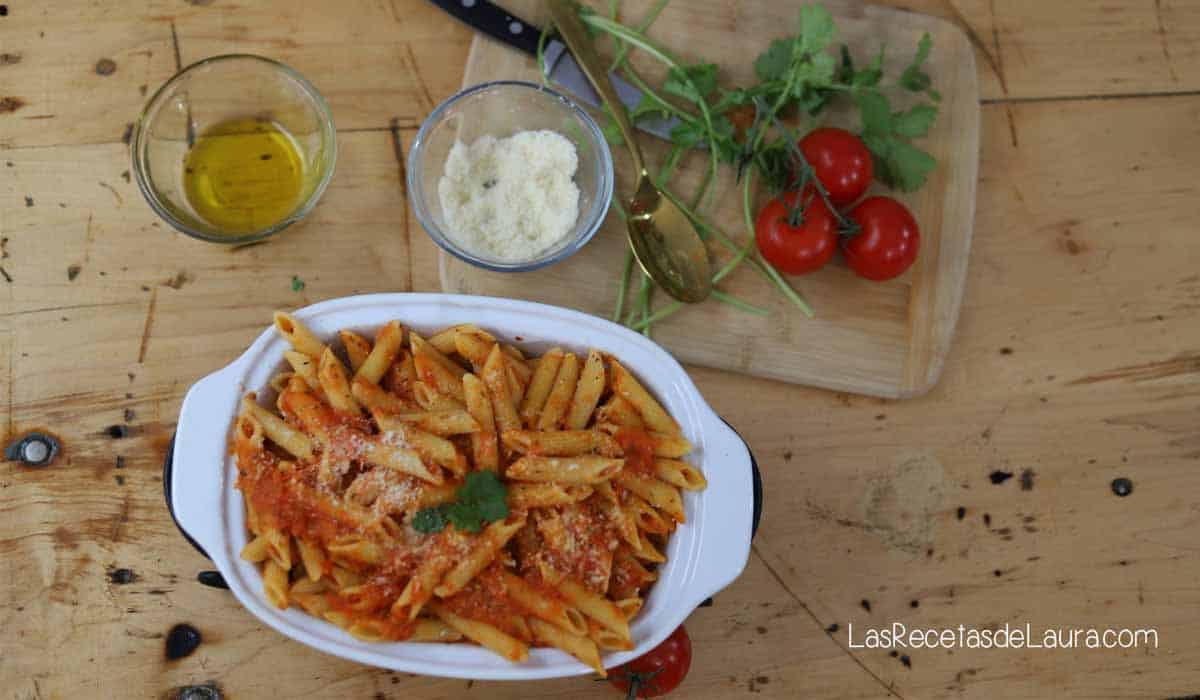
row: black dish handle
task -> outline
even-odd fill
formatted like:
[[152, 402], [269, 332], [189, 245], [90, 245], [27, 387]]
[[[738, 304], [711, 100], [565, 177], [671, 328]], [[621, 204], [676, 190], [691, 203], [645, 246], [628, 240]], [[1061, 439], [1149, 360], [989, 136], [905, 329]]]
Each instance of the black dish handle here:
[[535, 56], [541, 29], [506, 11], [487, 0], [430, 0], [433, 4], [474, 29], [513, 47]]
[[[211, 561], [211, 557], [207, 553], [183, 527], [176, 516], [172, 493], [172, 481], [175, 440], [173, 436], [167, 448], [163, 466], [163, 487], [166, 506], [178, 530], [189, 543], [202, 555]], [[756, 534], [761, 520], [763, 501], [763, 490], [760, 471], [753, 453], [748, 444], [730, 424], [722, 419], [746, 445], [751, 464], [753, 506], [751, 540]], [[201, 572], [200, 582], [217, 587], [225, 587], [218, 572]], [[712, 604], [710, 598], [702, 605]]]

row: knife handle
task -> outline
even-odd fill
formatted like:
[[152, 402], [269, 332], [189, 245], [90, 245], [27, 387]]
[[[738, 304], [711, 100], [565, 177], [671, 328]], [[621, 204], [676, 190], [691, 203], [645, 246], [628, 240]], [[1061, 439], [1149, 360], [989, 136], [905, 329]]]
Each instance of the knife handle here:
[[541, 29], [506, 11], [487, 0], [430, 0], [435, 5], [476, 30], [531, 55], [536, 55]]

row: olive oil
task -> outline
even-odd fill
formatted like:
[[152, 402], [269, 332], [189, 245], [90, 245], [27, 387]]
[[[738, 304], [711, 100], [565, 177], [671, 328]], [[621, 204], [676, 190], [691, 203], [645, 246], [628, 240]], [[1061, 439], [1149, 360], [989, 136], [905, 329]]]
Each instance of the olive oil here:
[[217, 123], [199, 135], [185, 157], [183, 183], [187, 199], [199, 217], [215, 228], [232, 236], [263, 230], [282, 221], [299, 205], [304, 185], [304, 166], [299, 146], [291, 135], [275, 122], [253, 117], [244, 117]]

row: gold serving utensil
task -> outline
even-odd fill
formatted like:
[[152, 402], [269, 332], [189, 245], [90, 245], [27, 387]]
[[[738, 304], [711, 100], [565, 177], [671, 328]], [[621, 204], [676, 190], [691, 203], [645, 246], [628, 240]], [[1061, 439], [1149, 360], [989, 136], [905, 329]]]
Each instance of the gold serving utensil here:
[[630, 151], [637, 179], [635, 192], [629, 204], [628, 237], [636, 258], [645, 273], [673, 297], [684, 302], [698, 302], [704, 300], [712, 291], [712, 273], [707, 249], [691, 221], [654, 183], [644, 164], [643, 158], [627, 114], [590, 42], [570, 0], [545, 0], [550, 15], [562, 39], [614, 118]]

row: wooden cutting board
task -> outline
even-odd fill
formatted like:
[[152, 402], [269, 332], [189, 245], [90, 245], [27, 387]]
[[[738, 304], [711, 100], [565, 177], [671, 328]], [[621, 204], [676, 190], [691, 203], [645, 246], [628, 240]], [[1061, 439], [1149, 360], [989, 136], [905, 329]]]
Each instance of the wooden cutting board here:
[[[936, 384], [950, 345], [961, 302], [972, 232], [979, 145], [979, 98], [973, 50], [966, 35], [953, 24], [929, 16], [854, 3], [826, 3], [836, 16], [839, 36], [861, 63], [871, 58], [884, 41], [889, 49], [884, 75], [893, 80], [911, 58], [922, 32], [931, 33], [934, 47], [926, 68], [943, 97], [938, 121], [922, 144], [940, 163], [921, 192], [898, 196], [912, 209], [921, 227], [922, 249], [912, 269], [898, 279], [883, 283], [859, 280], [839, 258], [819, 272], [790, 279], [815, 310], [817, 318], [807, 319], [753, 268], [745, 264], [718, 285], [721, 290], [771, 310], [769, 317], [752, 316], [713, 300], [688, 307], [653, 327], [653, 337], [682, 362], [837, 390], [893, 398], [920, 396]], [[717, 62], [723, 86], [753, 84], [753, 60], [772, 40], [796, 31], [799, 4], [754, 0], [678, 0], [669, 4], [648, 33], [684, 60]], [[586, 248], [567, 261], [532, 273], [489, 273], [442, 253], [440, 263], [441, 284], [445, 291], [530, 299], [612, 317], [626, 242], [624, 228], [614, 211]], [[475, 38], [464, 76], [464, 87], [496, 79], [538, 79], [535, 61], [486, 37]], [[746, 240], [738, 192], [729, 168], [725, 166], [705, 213], [736, 239]], [[707, 157], [698, 151], [686, 157], [671, 186], [689, 197], [702, 176]], [[619, 197], [629, 197], [632, 179], [627, 150], [613, 147]], [[505, 0], [506, 8], [541, 25], [546, 17], [538, 0]], [[669, 146], [651, 135], [640, 136], [648, 164], [660, 163]], [[621, 21], [637, 24], [653, 0], [623, 0]], [[651, 59], [636, 56], [634, 64], [654, 84], [661, 84], [664, 71]], [[857, 116], [844, 108], [822, 116], [825, 122], [857, 129]], [[714, 247], [715, 270], [729, 252]], [[602, 39], [601, 53], [612, 55], [611, 41]], [[655, 298], [657, 307], [670, 302], [661, 291]], [[889, 93], [897, 107], [899, 95]]]

